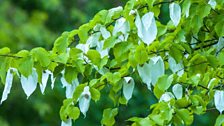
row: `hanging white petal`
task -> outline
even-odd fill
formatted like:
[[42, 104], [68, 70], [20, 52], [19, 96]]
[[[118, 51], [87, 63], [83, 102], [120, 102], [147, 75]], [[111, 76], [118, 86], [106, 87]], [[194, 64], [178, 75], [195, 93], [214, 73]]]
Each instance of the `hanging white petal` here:
[[167, 102], [174, 98], [173, 94], [170, 92], [165, 92], [160, 98], [159, 102], [163, 101], [166, 102]]
[[[92, 34], [88, 39], [86, 43], [89, 44], [90, 48], [96, 47], [98, 42], [99, 42], [99, 37], [100, 39], [101, 33], [99, 32]], [[97, 31], [97, 30], [96, 29], [96, 31]]]
[[110, 37], [111, 35], [109, 31], [107, 30], [105, 26], [101, 26], [100, 29], [100, 31], [104, 39], [106, 39]]
[[72, 126], [72, 119], [69, 118], [68, 120], [64, 121], [61, 122], [61, 126]]
[[27, 100], [31, 94], [35, 91], [37, 85], [38, 79], [38, 75], [35, 68], [32, 69], [32, 74], [28, 76], [28, 78], [22, 75], [21, 74], [21, 79], [20, 79], [22, 86], [22, 87], [24, 91], [27, 96]]
[[150, 74], [151, 65], [147, 63], [145, 63], [142, 67], [138, 65], [137, 68], [139, 75], [143, 82], [147, 84], [148, 89], [151, 90], [151, 81], [152, 81], [150, 76], [151, 72]]
[[224, 91], [222, 90], [216, 90], [214, 96], [214, 100], [216, 109], [220, 112], [220, 115], [224, 109]]
[[123, 83], [123, 92], [124, 96], [127, 101], [130, 99], [131, 99], [133, 92], [135, 84], [135, 83], [132, 77], [124, 77], [125, 83]]
[[135, 10], [131, 10], [129, 13], [129, 15], [133, 15], [137, 13], [136, 12]]
[[86, 54], [89, 50], [89, 44], [85, 43], [87, 44], [80, 44], [76, 45], [76, 48], [82, 50], [84, 54], [85, 53]]
[[158, 57], [154, 57], [154, 58], [158, 60], [154, 60], [153, 61], [153, 57], [152, 60], [150, 60], [151, 69], [150, 72], [151, 74], [150, 75], [152, 82], [153, 87], [156, 83], [159, 77], [162, 77], [160, 76], [164, 75], [165, 71], [165, 68], [163, 60], [160, 56], [156, 56]]
[[157, 32], [156, 20], [155, 22], [154, 14], [153, 12], [149, 12], [145, 14], [142, 18], [142, 20], [140, 17], [138, 13], [137, 14], [135, 22], [135, 24], [138, 30], [138, 34], [139, 38], [141, 38], [143, 42], [147, 44], [147, 45], [151, 44], [156, 38]]
[[165, 68], [164, 63], [161, 57], [159, 55], [158, 57], [154, 57], [150, 59], [149, 63], [145, 63], [141, 68], [141, 66], [137, 66], [138, 71], [139, 75], [144, 83], [146, 83], [149, 90], [151, 90], [151, 83], [154, 86], [156, 83], [159, 77], [161, 77], [165, 72]]
[[174, 25], [177, 26], [179, 24], [181, 17], [181, 9], [179, 5], [180, 4], [174, 3], [172, 3], [169, 5], [170, 17]]
[[72, 98], [73, 96], [73, 92], [74, 94], [75, 89], [79, 84], [78, 79], [73, 80], [72, 83], [73, 84], [69, 84], [65, 79], [63, 75], [61, 78], [61, 81], [64, 88], [65, 86], [66, 90], [66, 98]]
[[119, 32], [123, 33], [123, 35], [120, 35], [118, 40], [121, 41], [126, 41], [128, 37], [130, 29], [130, 25], [129, 24], [127, 20], [126, 22], [126, 19], [122, 17], [123, 18], [118, 19], [115, 23], [115, 25], [113, 31], [113, 35], [115, 35]]
[[220, 52], [220, 49], [221, 51], [224, 47], [224, 38], [222, 37], [220, 37], [217, 44], [213, 46], [216, 48], [216, 53]]
[[42, 94], [44, 94], [45, 89], [47, 85], [47, 83], [49, 76], [49, 72], [45, 72], [47, 71], [43, 72], [42, 73], [42, 81], [40, 85], [40, 89]]
[[97, 50], [100, 54], [102, 59], [104, 56], [107, 56], [109, 52], [109, 48], [103, 49], [104, 44], [104, 40], [97, 43], [96, 51]]
[[173, 59], [170, 55], [168, 59], [169, 66], [172, 72], [175, 73], [177, 72], [177, 75], [180, 76], [184, 74], [184, 71], [183, 66], [184, 68], [183, 64], [179, 63], [177, 64], [175, 60], [174, 61], [174, 57]]
[[12, 86], [13, 78], [13, 72], [18, 70], [14, 69], [16, 68], [9, 68], [7, 72], [5, 85], [4, 88], [2, 96], [1, 103], [2, 105], [3, 101], [5, 101], [7, 99], [8, 95], [10, 92]]
[[89, 90], [89, 86], [86, 86], [84, 89], [84, 90], [79, 98], [79, 107], [81, 112], [83, 113], [84, 117], [86, 117], [86, 112], [88, 111], [90, 103], [91, 97], [90, 91]]
[[177, 84], [173, 86], [172, 89], [173, 93], [177, 99], [181, 99], [183, 94], [183, 90], [182, 85], [178, 84]]
[[214, 9], [215, 9], [216, 5], [217, 5], [216, 0], [209, 0], [208, 4]]
[[54, 88], [54, 84], [56, 79], [53, 74], [50, 70], [48, 70], [44, 71], [50, 75], [51, 83], [51, 88], [53, 89]]

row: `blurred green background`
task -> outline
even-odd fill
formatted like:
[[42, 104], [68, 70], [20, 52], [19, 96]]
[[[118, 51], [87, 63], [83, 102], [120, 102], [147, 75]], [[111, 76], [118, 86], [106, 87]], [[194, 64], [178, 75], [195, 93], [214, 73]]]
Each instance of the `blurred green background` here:
[[[69, 31], [78, 27], [89, 20], [99, 11], [103, 9], [109, 9], [118, 6], [123, 6], [127, 0], [49, 0], [0, 0], [0, 48], [7, 46], [11, 48], [13, 52], [17, 52], [18, 50], [27, 49], [29, 50], [35, 47], [41, 46], [47, 49], [51, 49], [54, 41], [63, 31]], [[45, 95], [41, 94], [38, 86], [34, 94], [27, 100], [25, 94], [22, 90], [19, 80], [16, 78], [13, 83], [12, 89], [7, 100], [0, 106], [0, 126], [59, 126], [61, 122], [59, 115], [59, 111], [62, 104], [63, 99], [65, 99], [65, 89], [63, 89], [59, 80], [56, 81], [53, 91], [48, 84]], [[127, 119], [133, 116], [145, 117], [150, 112], [149, 108], [151, 104], [158, 102], [148, 90], [145, 85], [140, 84], [140, 82], [136, 82], [136, 87], [132, 99], [128, 102], [128, 107], [122, 106], [119, 107], [119, 113], [116, 118], [118, 126], [128, 125]], [[99, 126], [103, 111], [104, 108], [113, 107], [113, 104], [111, 100], [103, 96], [109, 94], [108, 88], [105, 88], [102, 93], [102, 97], [100, 101], [96, 103], [92, 102], [86, 118], [84, 118], [82, 114], [79, 119], [74, 124], [78, 126]], [[196, 118], [193, 125], [213, 125], [216, 117], [218, 111], [211, 111], [205, 115]], [[161, 16], [162, 23], [166, 23], [169, 17], [167, 11], [168, 7], [164, 5]], [[1, 94], [4, 87], [1, 83], [0, 90]]]

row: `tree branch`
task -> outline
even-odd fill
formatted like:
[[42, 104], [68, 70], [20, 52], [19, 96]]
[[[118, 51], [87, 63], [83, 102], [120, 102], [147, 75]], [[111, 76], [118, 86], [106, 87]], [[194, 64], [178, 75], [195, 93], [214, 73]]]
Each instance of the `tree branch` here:
[[22, 57], [13, 55], [7, 54], [1, 54], [0, 57], [5, 57], [18, 58], [24, 58]]

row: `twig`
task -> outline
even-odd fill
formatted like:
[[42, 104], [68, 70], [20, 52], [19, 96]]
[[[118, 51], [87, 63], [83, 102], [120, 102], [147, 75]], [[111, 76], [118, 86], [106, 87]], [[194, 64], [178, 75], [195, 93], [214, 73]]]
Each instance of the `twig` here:
[[18, 58], [24, 58], [22, 57], [13, 55], [7, 54], [2, 54], [0, 55], [1, 57], [5, 57]]

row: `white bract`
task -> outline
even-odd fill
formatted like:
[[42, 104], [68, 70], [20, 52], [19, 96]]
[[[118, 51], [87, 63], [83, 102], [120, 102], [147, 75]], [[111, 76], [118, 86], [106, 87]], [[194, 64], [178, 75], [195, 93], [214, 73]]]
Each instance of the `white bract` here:
[[135, 83], [132, 77], [124, 77], [125, 83], [123, 83], [123, 92], [124, 96], [127, 101], [130, 99], [131, 99], [133, 92], [135, 84]]
[[[99, 42], [99, 37], [100, 39], [101, 33], [99, 32], [92, 34], [88, 39], [86, 43], [89, 44], [90, 48], [95, 47], [96, 47], [98, 42]], [[95, 29], [94, 28], [94, 30], [95, 30]], [[97, 31], [97, 30], [96, 29], [96, 31]]]
[[153, 12], [150, 12], [146, 13], [141, 19], [138, 13], [137, 14], [135, 22], [135, 24], [138, 30], [138, 34], [139, 38], [141, 38], [143, 42], [147, 44], [148, 45], [152, 43], [156, 38], [157, 34], [157, 29], [156, 22], [154, 17], [154, 13]]
[[[165, 68], [163, 60], [160, 56], [156, 56], [158, 57], [154, 57], [150, 60], [151, 66], [151, 71], [150, 69], [151, 73], [152, 84], [154, 87], [159, 77], [162, 77], [160, 76], [164, 75], [165, 71]], [[152, 60], [155, 58], [157, 60]]]
[[90, 103], [91, 98], [91, 94], [89, 90], [89, 86], [86, 86], [84, 89], [84, 90], [80, 96], [79, 99], [79, 107], [81, 112], [83, 113], [84, 117], [86, 117], [86, 112], [88, 111]]
[[179, 63], [177, 64], [175, 60], [171, 57], [169, 56], [168, 60], [169, 66], [169, 67], [173, 73], [176, 73], [177, 71], [177, 75], [180, 76], [184, 74], [184, 69], [182, 68], [184, 68], [183, 64]]
[[122, 34], [121, 36], [120, 34], [118, 41], [127, 41], [128, 35], [129, 37], [130, 26], [128, 22], [125, 18], [121, 18], [117, 20], [114, 27], [113, 31], [113, 35], [115, 35], [119, 32], [123, 33]]
[[46, 70], [46, 74], [47, 72], [50, 76], [51, 82], [51, 88], [53, 89], [54, 88], [54, 84], [56, 79], [56, 76], [55, 78], [53, 74], [50, 70]]
[[101, 26], [100, 28], [100, 32], [101, 32], [103, 38], [106, 39], [110, 37], [111, 35], [109, 31], [107, 30], [105, 26]]
[[215, 0], [209, 0], [208, 4], [209, 4], [214, 10], [217, 4]]
[[64, 76], [61, 77], [61, 81], [64, 89], [65, 86], [66, 90], [66, 98], [72, 98], [73, 96], [73, 94], [76, 88], [79, 84], [78, 79], [73, 80], [72, 83], [73, 84], [69, 84], [64, 77]]
[[137, 68], [139, 75], [144, 83], [146, 83], [149, 90], [151, 90], [151, 81], [152, 81], [150, 76], [151, 72], [150, 73], [151, 65], [146, 63], [142, 66], [142, 67], [138, 65]]
[[104, 56], [107, 56], [109, 52], [109, 48], [103, 49], [104, 43], [104, 41], [101, 41], [97, 43], [96, 51], [97, 50], [100, 54], [102, 59]]
[[220, 37], [217, 44], [214, 46], [216, 49], [216, 53], [220, 52], [220, 49], [221, 51], [224, 47], [224, 38], [222, 37]]
[[61, 122], [61, 126], [72, 126], [72, 119], [67, 119], [69, 120], [63, 121]]
[[174, 98], [173, 94], [170, 92], [165, 92], [160, 98], [159, 102], [163, 101], [166, 102], [167, 102]]
[[141, 68], [141, 66], [137, 66], [138, 71], [139, 75], [144, 83], [146, 83], [149, 90], [151, 90], [151, 83], [154, 86], [156, 83], [159, 77], [161, 77], [165, 72], [165, 68], [164, 63], [161, 57], [159, 55], [158, 57], [154, 57], [150, 59], [149, 63], [145, 63]]
[[76, 48], [82, 50], [84, 54], [85, 53], [86, 54], [89, 50], [89, 44], [87, 43], [85, 44], [80, 44], [76, 45]]
[[214, 96], [214, 100], [216, 109], [220, 112], [220, 115], [224, 109], [224, 91], [222, 90], [216, 90]]
[[10, 92], [12, 86], [13, 78], [13, 72], [17, 72], [17, 69], [13, 68], [9, 68], [7, 72], [5, 83], [5, 84], [2, 96], [1, 103], [2, 105], [3, 101], [5, 101], [7, 99], [8, 95]]
[[21, 74], [21, 79], [20, 79], [22, 86], [22, 87], [24, 91], [27, 96], [27, 100], [31, 94], [35, 91], [37, 85], [38, 79], [38, 75], [35, 68], [32, 69], [32, 74], [27, 77], [26, 77], [22, 75]]
[[40, 85], [41, 93], [44, 94], [45, 89], [47, 85], [47, 82], [49, 77], [49, 73], [45, 71], [46, 72], [42, 72], [42, 80]]
[[179, 24], [181, 17], [181, 9], [179, 5], [180, 4], [172, 3], [169, 5], [170, 17], [174, 25], [177, 26]]
[[177, 84], [173, 86], [172, 89], [173, 93], [177, 99], [181, 99], [183, 94], [183, 90], [182, 85], [178, 84]]

